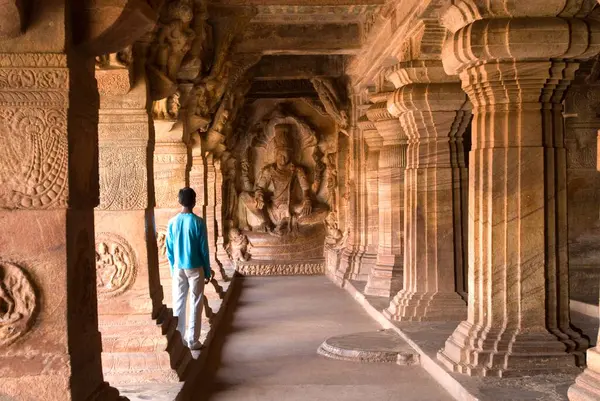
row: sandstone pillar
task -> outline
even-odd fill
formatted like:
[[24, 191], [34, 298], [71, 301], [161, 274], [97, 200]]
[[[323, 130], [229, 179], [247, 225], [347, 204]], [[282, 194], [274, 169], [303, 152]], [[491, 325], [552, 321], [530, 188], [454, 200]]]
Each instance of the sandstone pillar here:
[[462, 137], [471, 119], [469, 102], [457, 79], [453, 79], [444, 74], [441, 62], [432, 60], [427, 67], [415, 67], [409, 62], [397, 67], [393, 73], [392, 80], [400, 86], [388, 101], [388, 109], [398, 116], [408, 137], [407, 164], [405, 172], [405, 203], [404, 272], [403, 289], [395, 296], [385, 314], [395, 320], [463, 320], [466, 316], [466, 303], [458, 293], [456, 276], [463, 273], [462, 231], [463, 225], [463, 192], [466, 188], [466, 175]]
[[[112, 382], [119, 384], [137, 383], [151, 381], [179, 381], [179, 375], [183, 375], [189, 360], [183, 352], [183, 345], [173, 337], [173, 320], [162, 304], [162, 288], [159, 281], [158, 258], [155, 231], [147, 228], [154, 226], [152, 182], [152, 160], [153, 142], [148, 111], [143, 49], [134, 47], [131, 67], [112, 65], [113, 56], [101, 59], [96, 75], [100, 94], [99, 130], [100, 204], [95, 212], [96, 244], [96, 271], [99, 302], [99, 320], [103, 343], [103, 364], [105, 376]], [[153, 320], [159, 318], [169, 335], [164, 337], [161, 328]], [[170, 348], [173, 361], [167, 351], [168, 340], [173, 341]]]
[[[590, 56], [598, 52], [598, 46], [587, 41], [596, 38], [597, 23], [554, 17], [559, 9], [548, 2], [533, 9], [525, 2], [507, 3], [497, 1], [479, 5], [478, 17], [450, 18], [465, 11], [453, 5], [443, 19], [452, 33], [444, 46], [443, 61], [446, 72], [460, 75], [463, 87], [473, 104], [472, 147], [469, 163], [469, 292], [468, 315], [446, 342], [438, 357], [449, 369], [471, 375], [515, 375], [574, 370], [581, 361], [587, 343], [570, 326], [568, 288], [565, 153], [563, 141], [562, 97], [578, 65], [563, 59]], [[540, 18], [508, 18], [513, 15], [529, 15], [536, 13]], [[579, 12], [575, 6], [560, 15]]]
[[153, 160], [154, 164], [154, 182], [156, 205], [154, 211], [157, 236], [159, 261], [160, 280], [164, 293], [164, 302], [167, 306], [172, 307], [172, 292], [171, 288], [172, 282], [170, 268], [166, 253], [166, 236], [168, 221], [180, 211], [181, 207], [178, 202], [178, 191], [186, 186], [188, 153], [187, 147], [183, 139], [183, 125], [175, 119], [160, 119], [154, 118], [155, 139], [156, 137]]
[[383, 141], [372, 122], [368, 121], [364, 123], [363, 136], [366, 145], [365, 188], [365, 214], [366, 214], [364, 231], [365, 241], [365, 250], [360, 259], [361, 269], [365, 269], [368, 274], [375, 265], [377, 261], [377, 255], [379, 236], [378, 230], [379, 224], [379, 193], [378, 174], [380, 152]]
[[[98, 203], [97, 146], [97, 126], [98, 96], [95, 83], [93, 57], [80, 55], [71, 48], [71, 17], [63, 1], [33, 1], [30, 5], [35, 11], [25, 28], [20, 25], [21, 3], [5, 4], [0, 15], [0, 138], [0, 317], [0, 398], [13, 400], [80, 401], [95, 399], [116, 400], [119, 394], [103, 381], [101, 360], [101, 342], [98, 323], [94, 259], [94, 206]], [[10, 26], [17, 28], [9, 37], [4, 36]]]
[[[117, 400], [117, 391], [108, 392], [102, 376], [100, 334], [98, 330], [94, 259], [94, 207], [98, 197], [96, 157], [98, 100], [95, 88], [93, 59], [64, 54], [65, 22], [57, 13], [53, 29], [44, 33], [53, 37], [52, 41], [42, 41], [40, 35], [30, 34], [26, 43], [31, 53], [2, 53], [0, 73], [5, 83], [0, 89], [0, 222], [3, 228], [0, 234], [0, 286], [2, 290], [0, 316], [0, 395], [12, 400], [87, 400], [96, 397]], [[0, 51], [6, 51], [5, 44], [9, 42], [18, 49], [23, 45], [19, 39], [0, 44]], [[49, 10], [41, 5], [41, 15]], [[43, 46], [54, 41], [56, 46]]]
[[366, 295], [390, 297], [397, 293], [402, 287], [404, 212], [404, 170], [406, 163], [406, 152], [407, 142], [399, 121], [387, 111], [387, 94], [383, 94], [376, 99], [376, 103], [367, 111], [367, 115], [374, 124], [383, 140], [378, 160], [379, 164], [378, 183], [379, 192], [378, 201], [379, 224], [378, 233], [378, 248], [376, 265], [370, 271], [365, 290]]

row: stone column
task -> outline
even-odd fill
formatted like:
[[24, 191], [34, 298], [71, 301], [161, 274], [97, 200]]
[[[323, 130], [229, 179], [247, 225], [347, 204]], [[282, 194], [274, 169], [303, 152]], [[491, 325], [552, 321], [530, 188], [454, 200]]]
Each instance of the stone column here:
[[363, 234], [365, 238], [365, 249], [360, 258], [361, 270], [366, 270], [368, 279], [368, 274], [375, 265], [377, 261], [377, 255], [379, 235], [378, 231], [379, 223], [379, 194], [378, 175], [380, 151], [383, 143], [383, 140], [375, 128], [372, 122], [368, 121], [364, 123], [363, 136], [366, 147], [365, 186], [365, 204], [364, 208], [366, 216], [365, 226], [363, 229]]
[[[147, 109], [147, 95], [143, 51], [135, 46], [133, 54], [133, 65], [128, 68], [109, 65], [98, 69], [96, 73], [100, 95], [99, 130], [100, 203], [95, 212], [96, 246], [96, 272], [99, 303], [99, 323], [102, 334], [104, 372], [107, 379], [116, 384], [125, 384], [158, 381], [179, 381], [185, 370], [190, 357], [183, 352], [183, 346], [171, 329], [168, 337], [163, 335], [162, 329], [151, 319], [160, 318], [166, 332], [174, 321], [162, 305], [162, 289], [159, 278], [157, 246], [154, 227], [152, 182], [152, 164], [153, 139], [150, 128], [150, 119]], [[171, 357], [167, 351], [168, 339], [172, 341]]]
[[390, 297], [397, 293], [402, 287], [403, 261], [404, 197], [404, 169], [406, 165], [406, 153], [407, 143], [400, 122], [387, 111], [387, 94], [383, 94], [373, 106], [367, 111], [367, 115], [374, 123], [379, 134], [383, 139], [379, 156], [378, 190], [379, 188], [378, 205], [379, 221], [377, 263], [370, 271], [365, 290], [366, 295]]
[[[559, 8], [544, 2], [534, 9], [525, 2], [504, 3], [496, 0], [480, 7], [478, 19], [444, 17], [452, 34], [445, 44], [442, 58], [446, 72], [460, 75], [463, 87], [473, 104], [472, 147], [469, 163], [469, 288], [468, 317], [457, 328], [438, 355], [438, 359], [451, 370], [472, 375], [506, 376], [550, 372], [577, 372], [588, 342], [570, 328], [568, 288], [566, 196], [566, 168], [561, 100], [578, 64], [562, 60], [574, 57], [588, 57], [598, 52], [598, 46], [587, 41], [597, 38], [598, 23], [553, 17]], [[511, 15], [529, 15], [539, 12], [540, 18], [507, 18]], [[464, 11], [452, 6], [447, 13], [460, 13]], [[561, 14], [577, 13], [575, 7]]]
[[[88, 400], [96, 397], [115, 401], [118, 394], [107, 387], [103, 380], [101, 361], [101, 341], [98, 329], [94, 258], [94, 219], [93, 208], [98, 199], [97, 172], [97, 123], [98, 97], [95, 85], [93, 58], [64, 53], [65, 33], [64, 8], [54, 3], [62, 14], [39, 2], [39, 15], [51, 18], [52, 24], [44, 24], [44, 29], [30, 31], [25, 36], [0, 42], [0, 79], [3, 83], [0, 88], [0, 253], [0, 286], [2, 290], [0, 314], [0, 337], [1, 395], [12, 400]], [[12, 53], [23, 48], [29, 49], [31, 53]]]
[[470, 104], [457, 79], [446, 76], [440, 61], [430, 61], [415, 68], [411, 62], [404, 63], [396, 67], [390, 78], [400, 86], [388, 100], [388, 108], [394, 115], [398, 115], [408, 137], [407, 164], [405, 172], [405, 201], [404, 272], [403, 289], [392, 300], [386, 314], [394, 320], [463, 320], [466, 316], [466, 303], [458, 293], [456, 277], [463, 274], [463, 207], [463, 193], [466, 189], [466, 175], [462, 137], [471, 119]]
[[181, 207], [178, 202], [178, 191], [186, 186], [188, 153], [187, 147], [183, 140], [183, 126], [176, 120], [162, 120], [154, 119], [155, 145], [153, 158], [154, 164], [154, 182], [156, 205], [154, 211], [158, 245], [160, 280], [164, 293], [164, 302], [167, 306], [172, 307], [172, 281], [169, 263], [166, 254], [166, 234], [168, 221], [180, 211]]

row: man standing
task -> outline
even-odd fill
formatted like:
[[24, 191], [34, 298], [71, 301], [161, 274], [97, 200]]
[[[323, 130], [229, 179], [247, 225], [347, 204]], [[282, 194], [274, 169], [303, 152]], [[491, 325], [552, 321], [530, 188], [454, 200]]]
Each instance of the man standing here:
[[[204, 285], [210, 281], [211, 273], [206, 225], [203, 219], [193, 213], [193, 209], [196, 203], [196, 194], [193, 189], [186, 187], [179, 191], [178, 198], [182, 208], [181, 212], [169, 221], [167, 230], [166, 243], [167, 254], [171, 269], [173, 298], [173, 313], [178, 319], [177, 329], [181, 334], [184, 341], [192, 350], [199, 350], [203, 346], [199, 341], [201, 330], [201, 319], [203, 304], [203, 297]], [[191, 299], [192, 309], [189, 314], [187, 333], [185, 321], [188, 290], [191, 292]]]

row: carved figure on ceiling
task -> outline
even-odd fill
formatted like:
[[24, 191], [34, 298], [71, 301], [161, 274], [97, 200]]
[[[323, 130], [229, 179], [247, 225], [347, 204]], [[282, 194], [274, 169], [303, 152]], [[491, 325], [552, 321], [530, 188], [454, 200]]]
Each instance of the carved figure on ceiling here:
[[349, 135], [348, 133], [349, 121], [347, 109], [344, 102], [335, 87], [333, 80], [328, 78], [313, 78], [311, 81], [320, 99], [329, 115], [334, 119], [338, 126], [339, 131], [345, 135]]
[[[262, 169], [253, 194], [245, 192], [240, 195], [240, 206], [258, 225], [258, 230], [269, 231], [275, 235], [281, 236], [294, 230], [298, 219], [311, 214], [312, 208], [310, 196], [310, 184], [303, 169], [291, 162], [290, 155], [291, 148], [288, 143], [289, 126], [283, 124], [274, 127], [275, 135], [273, 139], [275, 148], [275, 162], [266, 166]], [[292, 199], [292, 189], [293, 185], [299, 185], [302, 193], [301, 199]]]

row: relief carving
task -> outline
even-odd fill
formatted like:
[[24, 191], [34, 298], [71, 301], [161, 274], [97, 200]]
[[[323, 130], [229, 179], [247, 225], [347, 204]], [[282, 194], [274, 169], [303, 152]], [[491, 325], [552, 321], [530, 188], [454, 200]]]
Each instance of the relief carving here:
[[[298, 220], [311, 214], [312, 210], [310, 195], [310, 184], [303, 168], [293, 163], [290, 157], [291, 148], [288, 143], [289, 129], [286, 125], [282, 124], [274, 126], [273, 149], [275, 156], [275, 162], [262, 168], [259, 178], [255, 185], [254, 194], [243, 192], [240, 196], [240, 209], [246, 216], [249, 224], [258, 231], [267, 231], [279, 236], [289, 233], [297, 229]], [[292, 195], [295, 184], [299, 186], [302, 194], [301, 199], [294, 199]]]
[[230, 259], [235, 262], [244, 262], [250, 260], [251, 256], [249, 253], [249, 251], [252, 247], [246, 235], [242, 233], [236, 228], [230, 228], [228, 236], [229, 241], [226, 247], [226, 250], [229, 255]]
[[67, 202], [67, 174], [68, 152], [67, 145], [66, 112], [62, 110], [44, 110], [28, 108], [5, 108], [0, 111], [0, 165], [0, 208], [35, 208], [42, 209], [56, 207], [65, 207]]
[[320, 275], [324, 273], [324, 267], [322, 263], [304, 263], [300, 264], [237, 264], [235, 269], [240, 273], [246, 275], [256, 275], [260, 276], [279, 275]]
[[118, 235], [110, 233], [99, 233], [96, 237], [96, 283], [99, 297], [107, 297], [116, 296], [121, 294], [129, 289], [135, 280], [137, 272], [137, 267], [134, 253], [130, 245], [125, 239]]
[[196, 34], [191, 25], [194, 15], [192, 6], [188, 0], [177, 0], [169, 3], [165, 8], [165, 12], [162, 16], [160, 24], [148, 56], [148, 72], [152, 82], [152, 99], [159, 100], [168, 97], [177, 90], [177, 80], [179, 69], [186, 54], [190, 50]]
[[106, 210], [135, 210], [146, 209], [147, 203], [146, 148], [129, 147], [101, 147], [99, 152], [100, 194], [100, 202], [99, 209]]
[[8, 346], [28, 331], [29, 331], [33, 323], [38, 302], [37, 297], [32, 284], [22, 269], [18, 266], [12, 263], [6, 262], [0, 262], [0, 347]]
[[159, 263], [162, 264], [168, 262], [166, 244], [167, 228], [164, 226], [157, 227], [157, 231], [156, 235], [158, 251]]
[[335, 121], [338, 126], [339, 131], [348, 137], [349, 120], [347, 106], [342, 100], [342, 97], [335, 85], [335, 81], [328, 78], [313, 78], [311, 81], [320, 99], [328, 113]]

